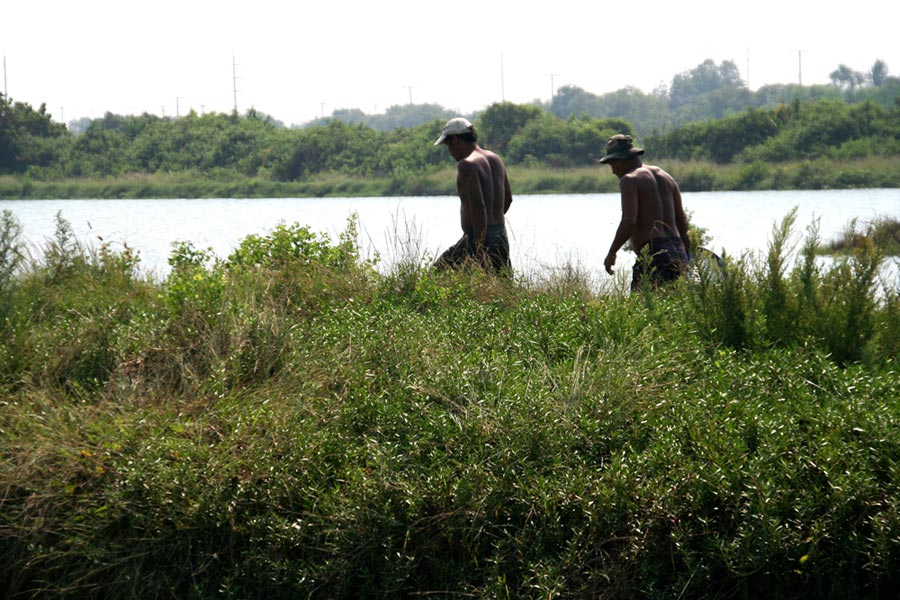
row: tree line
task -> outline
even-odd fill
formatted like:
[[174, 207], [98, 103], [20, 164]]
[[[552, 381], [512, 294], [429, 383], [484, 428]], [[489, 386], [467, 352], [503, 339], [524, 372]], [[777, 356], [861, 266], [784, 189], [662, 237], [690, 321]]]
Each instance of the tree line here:
[[[900, 155], [900, 80], [887, 76], [886, 66], [874, 66], [869, 78], [836, 70], [831, 86], [764, 88], [752, 93], [741, 82], [734, 64], [707, 62], [674, 78], [670, 89], [649, 95], [628, 89], [598, 98], [571, 86], [562, 88], [549, 106], [498, 102], [471, 116], [483, 145], [500, 153], [508, 164], [565, 168], [594, 164], [607, 138], [617, 132], [634, 135], [656, 159], [696, 160], [724, 164], [824, 158], [841, 159]], [[372, 126], [351, 110], [339, 113], [347, 119], [331, 118], [302, 127], [288, 127], [262, 112], [191, 114], [177, 119], [146, 114], [126, 116], [108, 113], [73, 130], [53, 121], [43, 104], [37, 109], [0, 94], [0, 174], [27, 175], [34, 180], [119, 177], [135, 173], [192, 173], [219, 179], [250, 177], [282, 181], [299, 181], [329, 173], [358, 177], [397, 177], [446, 167], [447, 155], [432, 143], [449, 112], [436, 105], [419, 105], [415, 110], [419, 123], [388, 128]], [[384, 113], [398, 123], [402, 120], [399, 108]], [[664, 101], [667, 112], [664, 120], [654, 115]]]
[[842, 64], [830, 74], [831, 84], [806, 86], [795, 84], [764, 85], [755, 91], [750, 90], [733, 61], [725, 61], [717, 65], [713, 60], [706, 60], [695, 68], [675, 75], [668, 86], [662, 85], [648, 94], [630, 86], [599, 97], [576, 86], [562, 86], [547, 109], [560, 118], [584, 114], [595, 116], [623, 118], [635, 124], [642, 137], [672, 130], [693, 122], [722, 118], [753, 108], [771, 109], [797, 101], [833, 100], [854, 103], [870, 100], [886, 108], [893, 106], [900, 95], [900, 78], [890, 76], [887, 65], [881, 60], [876, 61], [867, 73], [858, 72]]

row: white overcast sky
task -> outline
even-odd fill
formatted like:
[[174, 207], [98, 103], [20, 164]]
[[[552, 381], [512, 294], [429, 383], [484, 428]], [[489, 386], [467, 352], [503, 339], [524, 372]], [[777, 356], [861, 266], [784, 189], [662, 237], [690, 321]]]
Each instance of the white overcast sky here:
[[604, 2], [600, 0], [485, 0], [455, 3], [426, 0], [233, 1], [229, 0], [0, 0], [0, 51], [5, 59], [3, 88], [13, 100], [46, 106], [56, 121], [101, 116], [108, 111], [119, 114], [186, 114], [189, 110], [231, 112], [236, 86], [238, 111], [253, 107], [287, 124], [301, 124], [339, 108], [358, 108], [367, 113], [381, 113], [391, 105], [428, 102], [469, 114], [501, 99], [519, 103], [549, 99], [553, 90], [570, 83], [598, 95], [630, 86], [646, 92], [707, 60], [734, 60], [751, 89], [773, 83], [829, 83], [829, 74], [841, 64], [866, 73], [879, 58], [887, 63], [890, 75], [900, 74], [900, 2], [884, 0], [849, 3], [830, 0], [682, 1]]

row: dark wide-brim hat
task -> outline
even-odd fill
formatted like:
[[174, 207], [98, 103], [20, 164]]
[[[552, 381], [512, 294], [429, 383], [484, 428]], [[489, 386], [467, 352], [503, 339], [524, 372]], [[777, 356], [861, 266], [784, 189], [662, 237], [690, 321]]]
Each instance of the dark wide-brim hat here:
[[611, 160], [629, 158], [633, 156], [644, 154], [644, 149], [634, 146], [632, 136], [623, 134], [618, 134], [608, 139], [605, 148], [605, 154], [597, 161], [604, 164]]

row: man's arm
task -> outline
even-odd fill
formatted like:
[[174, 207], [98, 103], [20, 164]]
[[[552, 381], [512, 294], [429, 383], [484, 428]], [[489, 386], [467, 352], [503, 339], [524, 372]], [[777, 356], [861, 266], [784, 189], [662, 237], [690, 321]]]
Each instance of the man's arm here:
[[674, 183], [673, 196], [675, 215], [675, 220], [678, 230], [679, 235], [685, 248], [686, 253], [690, 254], [690, 241], [688, 225], [688, 220], [685, 212], [683, 206], [681, 193], [677, 183]]
[[615, 263], [617, 251], [631, 238], [637, 222], [638, 206], [638, 193], [633, 181], [623, 178], [620, 182], [622, 209], [622, 216], [608, 253], [604, 261], [604, 265], [608, 274], [613, 274], [612, 267]]
[[509, 182], [508, 175], [504, 169], [504, 186], [505, 190], [504, 207], [503, 211], [505, 215], [508, 210], [513, 200], [511, 191], [511, 187]]

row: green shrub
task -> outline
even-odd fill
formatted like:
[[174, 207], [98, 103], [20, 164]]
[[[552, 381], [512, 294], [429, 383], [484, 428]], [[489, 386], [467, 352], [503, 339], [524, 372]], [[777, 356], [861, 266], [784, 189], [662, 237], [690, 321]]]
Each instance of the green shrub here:
[[871, 270], [880, 262], [871, 240], [840, 262], [817, 263], [815, 226], [791, 268], [791, 213], [776, 230], [764, 265], [745, 256], [651, 295], [596, 291], [576, 266], [528, 280], [492, 277], [478, 270], [435, 274], [416, 252], [384, 276], [360, 260], [351, 225], [337, 243], [293, 225], [247, 238], [227, 260], [185, 243], [173, 248], [171, 277], [159, 283], [136, 280], [128, 253], [83, 251], [78, 260], [26, 260], [12, 279], [10, 337], [3, 340], [0, 414], [0, 585], [8, 596], [100, 597], [389, 598], [439, 592], [447, 596], [538, 598], [763, 597], [779, 599], [890, 596], [900, 561], [895, 542], [900, 525], [898, 450], [897, 295], [874, 287]]
[[24, 248], [21, 239], [22, 226], [10, 210], [3, 210], [0, 214], [0, 300], [13, 284], [13, 278], [23, 261], [24, 257]]
[[770, 178], [770, 167], [764, 162], [758, 160], [748, 164], [742, 165], [739, 170], [738, 180], [733, 188], [737, 190], [744, 190], [765, 189], [763, 184]]
[[679, 185], [682, 191], [691, 192], [712, 191], [716, 189], [716, 177], [713, 169], [693, 163], [690, 167], [685, 168], [684, 171], [679, 173], [678, 180]]

